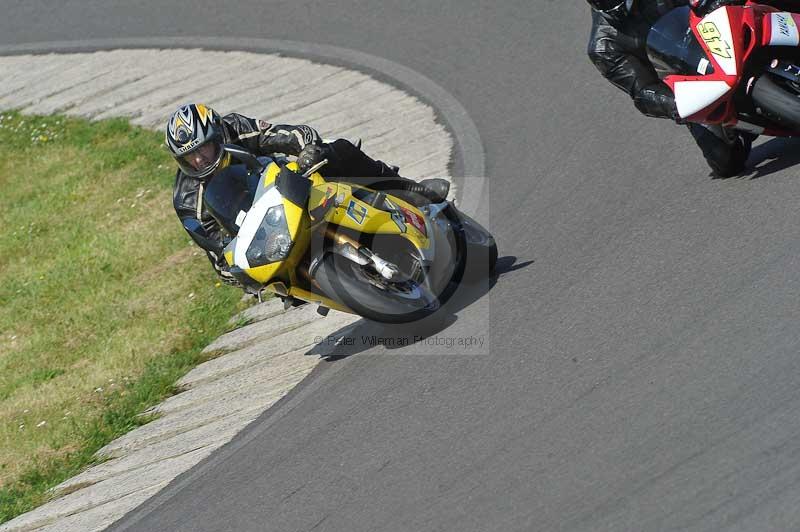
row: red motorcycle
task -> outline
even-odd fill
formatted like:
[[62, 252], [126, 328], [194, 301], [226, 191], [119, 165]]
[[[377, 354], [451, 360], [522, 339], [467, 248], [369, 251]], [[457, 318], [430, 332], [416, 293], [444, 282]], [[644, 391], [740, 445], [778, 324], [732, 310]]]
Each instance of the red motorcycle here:
[[688, 7], [673, 9], [652, 27], [647, 40], [648, 55], [660, 78], [672, 89], [680, 116], [687, 121], [715, 125], [770, 136], [800, 136], [800, 14], [785, 12], [749, 1], [746, 5], [721, 7], [704, 17], [699, 17]]

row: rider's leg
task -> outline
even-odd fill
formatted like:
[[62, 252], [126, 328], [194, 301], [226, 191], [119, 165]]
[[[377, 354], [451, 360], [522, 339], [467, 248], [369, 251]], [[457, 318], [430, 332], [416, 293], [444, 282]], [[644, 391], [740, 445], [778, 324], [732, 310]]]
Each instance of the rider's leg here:
[[701, 150], [713, 173], [718, 177], [732, 177], [743, 172], [755, 136], [745, 133], [740, 133], [723, 127], [689, 123], [688, 126], [691, 133]]
[[449, 189], [449, 183], [442, 179], [430, 179], [419, 182], [402, 177], [397, 173], [396, 169], [381, 161], [372, 159], [357, 147], [347, 140], [340, 139], [328, 144], [332, 150], [332, 157], [328, 164], [320, 170], [324, 177], [336, 180], [344, 180], [379, 190], [391, 191], [405, 200], [415, 205], [420, 206], [434, 202], [440, 202], [445, 200]]

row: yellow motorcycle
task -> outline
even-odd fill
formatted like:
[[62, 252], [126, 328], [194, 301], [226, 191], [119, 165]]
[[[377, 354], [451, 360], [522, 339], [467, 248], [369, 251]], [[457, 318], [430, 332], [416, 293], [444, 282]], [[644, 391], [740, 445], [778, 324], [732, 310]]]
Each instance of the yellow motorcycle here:
[[324, 161], [300, 175], [296, 163], [283, 159], [259, 158], [235, 146], [224, 147], [243, 164], [230, 165], [210, 181], [203, 194], [205, 206], [231, 239], [220, 251], [235, 277], [253, 294], [265, 289], [282, 297], [287, 305], [303, 302], [316, 303], [324, 316], [329, 308], [352, 313], [374, 321], [396, 323], [416, 321], [432, 314], [450, 297], [459, 283], [491, 274], [497, 258], [497, 249], [493, 237], [481, 226], [446, 201], [418, 208], [393, 195], [346, 182], [328, 182], [318, 172]]

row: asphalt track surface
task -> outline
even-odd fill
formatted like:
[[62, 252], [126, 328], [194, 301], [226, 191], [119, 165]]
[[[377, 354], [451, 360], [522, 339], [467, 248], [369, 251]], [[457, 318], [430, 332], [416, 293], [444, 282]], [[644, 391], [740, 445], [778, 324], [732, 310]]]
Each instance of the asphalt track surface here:
[[754, 149], [750, 176], [725, 180], [712, 180], [685, 128], [638, 116], [627, 98], [600, 79], [584, 55], [590, 17], [583, 2], [511, 1], [493, 4], [450, 0], [423, 5], [407, 2], [235, 2], [119, 1], [66, 1], [55, 7], [43, 0], [5, 1], [0, 22], [0, 44], [91, 38], [228, 35], [309, 41], [364, 51], [411, 68], [441, 85], [463, 104], [479, 128], [485, 146], [491, 224], [498, 241], [506, 270], [486, 296], [491, 311], [476, 317], [467, 306], [458, 320], [489, 320], [491, 354], [480, 356], [412, 356], [424, 352], [419, 345], [390, 351], [378, 347], [319, 367], [306, 384], [264, 415], [229, 446], [176, 481], [160, 497], [120, 522], [124, 530], [459, 530], [800, 530], [800, 378], [798, 176], [800, 142], [771, 140]]

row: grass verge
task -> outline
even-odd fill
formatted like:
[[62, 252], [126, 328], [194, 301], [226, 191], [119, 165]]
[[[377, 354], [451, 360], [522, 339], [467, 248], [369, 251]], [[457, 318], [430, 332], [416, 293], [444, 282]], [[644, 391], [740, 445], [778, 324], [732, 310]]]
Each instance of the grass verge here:
[[88, 466], [98, 448], [148, 420], [136, 415], [174, 392], [173, 383], [201, 360], [200, 350], [226, 328], [227, 321], [236, 310], [242, 293], [217, 284], [207, 260], [180, 227], [171, 205], [171, 186], [175, 176], [171, 159], [160, 147], [161, 135], [131, 126], [123, 119], [94, 122], [60, 116], [35, 117], [6, 112], [0, 115], [0, 144], [5, 148], [0, 165], [0, 317], [0, 524], [46, 501], [49, 489]]

